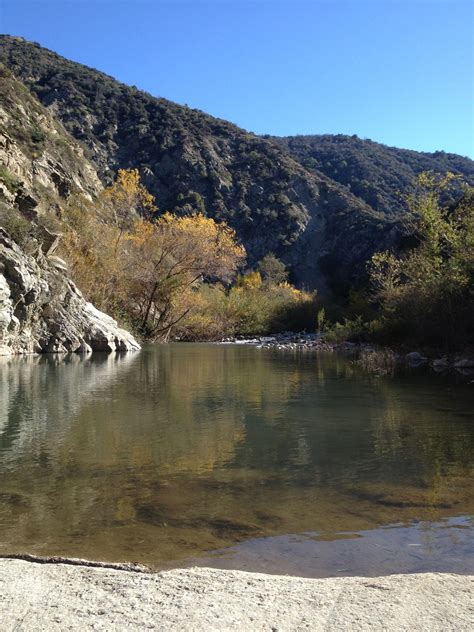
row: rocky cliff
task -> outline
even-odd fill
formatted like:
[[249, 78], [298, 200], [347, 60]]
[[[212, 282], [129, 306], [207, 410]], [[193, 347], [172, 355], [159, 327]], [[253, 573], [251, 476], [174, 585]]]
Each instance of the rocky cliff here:
[[53, 255], [46, 256], [40, 249], [35, 256], [25, 253], [0, 227], [0, 355], [15, 353], [115, 351], [137, 350], [140, 346], [129, 333], [119, 328], [114, 320], [88, 303], [68, 276], [64, 262]]
[[19, 210], [23, 216], [34, 221], [40, 216], [53, 216], [58, 214], [65, 199], [73, 193], [79, 193], [90, 199], [100, 191], [101, 185], [94, 166], [85, 156], [82, 146], [70, 136], [58, 120], [45, 108], [37, 100], [23, 84], [15, 79], [8, 69], [0, 64], [0, 201]]
[[90, 199], [100, 191], [101, 185], [94, 167], [87, 159], [82, 148], [22, 84], [14, 79], [8, 70], [0, 66], [0, 355], [13, 353], [115, 351], [137, 350], [140, 346], [129, 333], [119, 328], [116, 322], [87, 302], [69, 277], [66, 264], [53, 253], [61, 236], [54, 231], [62, 206], [71, 194], [78, 193]]

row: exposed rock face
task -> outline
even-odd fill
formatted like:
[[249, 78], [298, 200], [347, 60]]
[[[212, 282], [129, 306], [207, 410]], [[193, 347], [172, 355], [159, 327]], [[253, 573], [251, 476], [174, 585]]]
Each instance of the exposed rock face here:
[[15, 80], [9, 71], [0, 65], [0, 200], [11, 206], [15, 206], [25, 218], [33, 221], [39, 216], [49, 214], [58, 214], [64, 201], [72, 194], [78, 193], [91, 200], [102, 188], [94, 167], [85, 157], [83, 149], [21, 83]]
[[57, 257], [47, 258], [41, 250], [34, 256], [25, 253], [12, 241], [4, 230], [0, 228], [0, 354], [54, 352], [127, 351], [140, 349], [139, 345], [129, 333], [119, 327], [115, 321], [86, 301], [72, 281], [66, 276], [64, 263]]
[[[18, 353], [57, 352], [122, 351], [138, 349], [139, 345], [128, 332], [120, 329], [115, 321], [89, 304], [68, 276], [66, 264], [54, 254], [60, 236], [43, 225], [46, 219], [54, 226], [68, 197], [77, 193], [91, 200], [102, 188], [93, 166], [85, 157], [81, 147], [40, 103], [4, 68], [0, 68], [0, 223], [5, 227], [0, 229], [0, 355]], [[11, 211], [15, 220], [30, 223], [33, 239], [20, 239], [14, 233], [15, 221], [7, 220]]]

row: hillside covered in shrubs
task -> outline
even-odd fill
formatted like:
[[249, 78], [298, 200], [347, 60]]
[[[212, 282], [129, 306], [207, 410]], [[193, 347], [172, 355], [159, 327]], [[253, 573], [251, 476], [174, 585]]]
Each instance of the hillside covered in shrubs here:
[[0, 200], [0, 223], [13, 240], [33, 256], [60, 254], [86, 298], [143, 337], [153, 339], [172, 336], [188, 340], [216, 339], [228, 335], [249, 335], [288, 330], [326, 331], [328, 338], [383, 341], [412, 339], [434, 344], [472, 342], [474, 288], [472, 260], [474, 161], [442, 152], [428, 154], [392, 148], [355, 137], [339, 136], [258, 137], [227, 122], [124, 85], [97, 71], [65, 59], [21, 38], [0, 36]]
[[[105, 187], [113, 182], [119, 169], [138, 169], [143, 183], [155, 198], [160, 212], [168, 211], [180, 215], [201, 212], [232, 227], [245, 247], [249, 265], [253, 266], [271, 251], [288, 266], [291, 280], [301, 287], [317, 288], [322, 292], [347, 293], [349, 286], [366, 279], [366, 263], [375, 251], [397, 245], [403, 232], [398, 221], [406, 207], [400, 197], [416, 173], [426, 170], [462, 172], [468, 180], [473, 177], [472, 161], [453, 156], [393, 150], [376, 144], [344, 137], [300, 137], [280, 140], [258, 137], [228, 122], [125, 85], [100, 72], [65, 59], [41, 46], [18, 38], [3, 36], [0, 40], [0, 59], [85, 148]], [[316, 152], [312, 138], [320, 138]]]
[[[346, 187], [356, 196], [368, 204], [375, 210], [394, 218], [402, 217], [409, 210], [405, 193], [409, 191], [416, 177], [423, 172], [445, 173], [449, 172], [461, 176], [464, 181], [474, 186], [474, 161], [461, 156], [440, 151], [433, 153], [420, 152], [388, 146], [355, 136], [337, 135], [302, 135], [273, 139], [309, 170], [317, 170]], [[455, 200], [461, 191], [459, 186], [450, 191]]]

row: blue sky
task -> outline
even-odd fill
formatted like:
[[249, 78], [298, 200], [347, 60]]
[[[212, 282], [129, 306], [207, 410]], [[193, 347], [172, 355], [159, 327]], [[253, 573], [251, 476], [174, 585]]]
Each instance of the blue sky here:
[[280, 135], [304, 133], [354, 133], [386, 144], [426, 151], [446, 150], [474, 157], [474, 112], [473, 1], [467, 0], [53, 0], [0, 0], [0, 31], [26, 37], [73, 60], [92, 66], [139, 88], [235, 122], [250, 131]]

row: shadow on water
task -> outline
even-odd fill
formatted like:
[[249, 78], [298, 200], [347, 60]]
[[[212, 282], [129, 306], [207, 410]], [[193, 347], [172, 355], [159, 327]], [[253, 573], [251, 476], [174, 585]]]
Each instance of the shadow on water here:
[[456, 385], [446, 379], [427, 375], [378, 378], [366, 375], [345, 360], [332, 355], [286, 353], [227, 345], [184, 345], [153, 346], [133, 355], [52, 356], [0, 359], [0, 553], [24, 552], [116, 561], [133, 560], [161, 568], [192, 563], [317, 576], [343, 574], [430, 570], [473, 571], [474, 471], [473, 385]]

